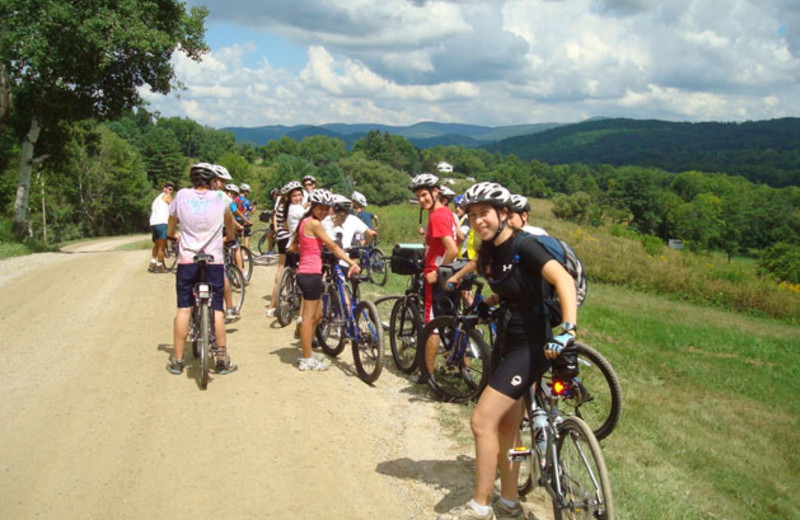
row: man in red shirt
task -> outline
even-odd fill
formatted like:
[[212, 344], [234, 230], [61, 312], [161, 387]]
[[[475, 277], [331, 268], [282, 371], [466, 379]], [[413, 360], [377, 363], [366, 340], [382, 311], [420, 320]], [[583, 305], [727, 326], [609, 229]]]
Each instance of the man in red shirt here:
[[[425, 282], [425, 306], [424, 313], [426, 324], [434, 317], [434, 302], [439, 298], [447, 298], [447, 294], [442, 294], [438, 284], [438, 278], [437, 267], [451, 262], [456, 259], [458, 253], [457, 236], [458, 227], [452, 211], [438, 200], [439, 192], [439, 178], [426, 172], [412, 177], [410, 188], [414, 193], [422, 209], [430, 213], [425, 235], [425, 263], [423, 271], [423, 275]], [[425, 361], [431, 374], [439, 342], [439, 338], [437, 334], [431, 334], [425, 346]], [[425, 379], [420, 375], [415, 382], [419, 383], [426, 383]]]

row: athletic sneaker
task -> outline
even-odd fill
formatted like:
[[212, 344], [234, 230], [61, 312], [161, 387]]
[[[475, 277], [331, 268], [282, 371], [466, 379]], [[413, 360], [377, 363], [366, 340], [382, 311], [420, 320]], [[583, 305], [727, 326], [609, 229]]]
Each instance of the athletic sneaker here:
[[270, 318], [274, 317], [275, 313], [275, 309], [273, 306], [272, 308], [268, 308], [266, 311], [266, 315], [269, 319]]
[[298, 362], [298, 369], [302, 371], [323, 371], [327, 370], [331, 366], [325, 361], [324, 361], [319, 357], [311, 355], [313, 356], [307, 359], [305, 358], [300, 358]]
[[226, 311], [225, 315], [225, 319], [226, 323], [230, 323], [238, 320], [240, 317], [234, 308], [228, 308]]
[[488, 515], [481, 515], [471, 507], [469, 503], [465, 505], [457, 507], [446, 514], [437, 516], [437, 520], [495, 520], [495, 516], [494, 511], [490, 508]]
[[178, 375], [182, 374], [184, 366], [183, 365], [183, 360], [178, 360], [171, 358], [167, 365], [167, 369], [170, 373], [174, 375]]
[[238, 369], [238, 365], [232, 364], [230, 361], [230, 357], [226, 356], [224, 360], [218, 360], [216, 366], [216, 373], [220, 375], [226, 375], [232, 373]]
[[518, 502], [512, 507], [507, 506], [503, 501], [498, 498], [497, 500], [492, 503], [496, 520], [506, 519], [523, 520], [525, 519], [525, 513], [520, 503]]

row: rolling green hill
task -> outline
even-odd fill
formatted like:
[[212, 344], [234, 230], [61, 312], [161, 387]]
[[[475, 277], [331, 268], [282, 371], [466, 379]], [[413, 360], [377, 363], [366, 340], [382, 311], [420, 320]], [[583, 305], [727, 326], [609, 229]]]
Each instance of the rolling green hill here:
[[749, 180], [779, 187], [800, 184], [800, 118], [784, 118], [774, 120], [738, 123], [681, 123], [653, 120], [609, 119], [597, 120], [559, 127], [539, 133], [509, 138], [485, 147], [489, 151], [515, 155], [524, 160], [534, 159], [553, 164], [584, 163], [588, 164], [635, 165], [654, 167], [674, 172], [694, 170], [746, 176]]

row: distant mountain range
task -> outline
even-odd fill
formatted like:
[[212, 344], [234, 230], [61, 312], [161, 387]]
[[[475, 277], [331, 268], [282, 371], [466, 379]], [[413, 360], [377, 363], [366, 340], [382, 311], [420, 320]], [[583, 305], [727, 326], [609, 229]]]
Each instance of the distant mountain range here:
[[300, 141], [306, 136], [323, 135], [342, 139], [348, 148], [370, 131], [375, 130], [405, 137], [417, 148], [424, 149], [440, 146], [454, 145], [475, 148], [492, 144], [506, 138], [537, 133], [568, 124], [569, 123], [547, 123], [493, 127], [450, 123], [423, 122], [408, 126], [394, 126], [378, 124], [342, 124], [338, 123], [315, 126], [311, 125], [298, 125], [292, 126], [276, 125], [257, 127], [229, 127], [221, 129], [233, 133], [238, 143], [249, 142], [259, 147], [272, 140], [278, 140], [285, 136]]
[[253, 128], [223, 128], [235, 135], [238, 142], [248, 141], [258, 146], [285, 136], [300, 141], [307, 136], [324, 135], [341, 139], [350, 147], [372, 129], [403, 136], [420, 149], [452, 145], [474, 148], [514, 155], [524, 160], [536, 159], [551, 164], [570, 164], [574, 163], [647, 166], [674, 172], [693, 170], [746, 176], [751, 181], [777, 187], [800, 186], [800, 118], [789, 118], [738, 123], [705, 122], [693, 123], [627, 119], [594, 118], [578, 123], [547, 123], [494, 127], [450, 123], [424, 122], [409, 126], [394, 126], [375, 124], [340, 124], [283, 126], [279, 125]]

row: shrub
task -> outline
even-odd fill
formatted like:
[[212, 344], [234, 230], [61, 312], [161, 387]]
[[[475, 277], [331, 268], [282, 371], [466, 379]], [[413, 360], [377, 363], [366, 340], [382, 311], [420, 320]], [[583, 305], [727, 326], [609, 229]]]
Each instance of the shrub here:
[[785, 243], [777, 243], [762, 252], [759, 264], [761, 274], [769, 273], [776, 277], [779, 281], [795, 284], [800, 283], [800, 247]]

